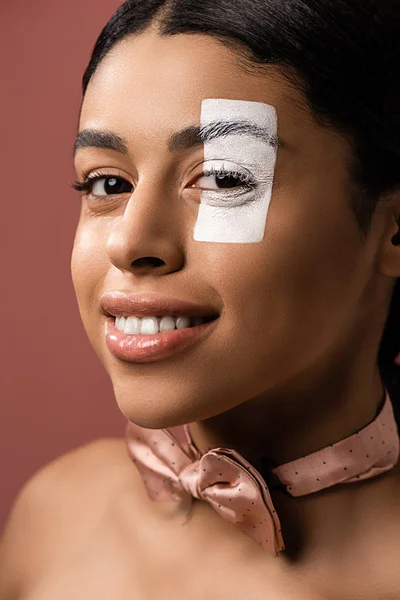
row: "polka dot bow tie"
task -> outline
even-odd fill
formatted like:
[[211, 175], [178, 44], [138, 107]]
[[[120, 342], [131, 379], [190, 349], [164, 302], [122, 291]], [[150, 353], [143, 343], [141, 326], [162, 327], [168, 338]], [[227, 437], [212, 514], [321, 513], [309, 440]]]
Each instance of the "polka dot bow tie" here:
[[[126, 432], [126, 438], [128, 453], [140, 472], [150, 498], [156, 501], [178, 500], [188, 496], [208, 502], [227, 522], [239, 527], [273, 556], [277, 556], [285, 548], [279, 518], [273, 504], [267, 484], [260, 473], [235, 450], [220, 447], [201, 454], [192, 441], [187, 425], [157, 430], [143, 428], [128, 421]], [[395, 466], [399, 457], [399, 434], [388, 392], [386, 392], [383, 405], [375, 420], [357, 433], [323, 449], [270, 470], [291, 496], [301, 496], [313, 493], [340, 483], [350, 483], [370, 478], [386, 472]]]

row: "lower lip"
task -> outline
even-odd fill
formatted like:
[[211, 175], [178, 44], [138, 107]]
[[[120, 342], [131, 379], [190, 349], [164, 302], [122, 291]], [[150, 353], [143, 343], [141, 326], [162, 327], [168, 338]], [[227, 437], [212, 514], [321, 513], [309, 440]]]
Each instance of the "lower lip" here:
[[153, 335], [129, 335], [116, 328], [114, 318], [108, 317], [105, 324], [105, 328], [106, 344], [110, 352], [117, 358], [124, 361], [134, 363], [147, 363], [156, 362], [162, 360], [180, 352], [203, 338], [214, 329], [218, 319], [201, 325], [188, 328], [171, 330]]

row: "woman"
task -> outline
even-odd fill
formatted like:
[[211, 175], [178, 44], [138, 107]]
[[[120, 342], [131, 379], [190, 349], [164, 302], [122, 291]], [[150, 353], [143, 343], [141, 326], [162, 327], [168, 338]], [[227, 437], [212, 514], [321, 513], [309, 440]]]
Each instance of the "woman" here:
[[17, 499], [3, 539], [1, 600], [183, 598], [277, 598], [282, 599], [399, 598], [400, 592], [399, 444], [394, 411], [400, 402], [397, 357], [400, 347], [398, 304], [400, 268], [400, 102], [400, 3], [387, 0], [291, 0], [219, 0], [134, 0], [123, 4], [101, 33], [83, 80], [84, 94], [74, 158], [82, 206], [72, 257], [72, 275], [83, 324], [95, 351], [110, 376], [119, 408], [128, 419], [125, 438], [98, 440], [47, 465], [28, 482]]

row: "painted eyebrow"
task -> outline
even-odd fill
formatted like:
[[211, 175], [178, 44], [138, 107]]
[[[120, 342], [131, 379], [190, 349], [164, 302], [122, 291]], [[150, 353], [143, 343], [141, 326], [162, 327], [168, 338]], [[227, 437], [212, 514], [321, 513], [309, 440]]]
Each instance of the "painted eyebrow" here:
[[285, 146], [283, 141], [278, 135], [273, 135], [269, 129], [255, 125], [256, 124], [246, 121], [214, 121], [204, 126], [190, 126], [172, 135], [168, 143], [168, 148], [170, 152], [188, 149], [198, 145], [203, 144], [217, 138], [225, 137], [233, 135], [248, 135], [255, 138], [263, 140], [273, 146]]
[[[170, 152], [175, 152], [192, 148], [218, 138], [234, 135], [248, 135], [252, 137], [266, 141], [270, 145], [276, 147], [284, 147], [284, 141], [278, 136], [271, 133], [269, 129], [258, 126], [253, 123], [245, 121], [236, 122], [222, 121], [215, 121], [205, 126], [189, 126], [173, 134], [168, 141], [168, 148]], [[126, 155], [129, 155], [128, 143], [126, 139], [112, 132], [101, 131], [92, 129], [85, 129], [78, 133], [74, 146], [73, 153], [75, 157], [77, 150], [88, 147], [92, 147], [113, 150]]]

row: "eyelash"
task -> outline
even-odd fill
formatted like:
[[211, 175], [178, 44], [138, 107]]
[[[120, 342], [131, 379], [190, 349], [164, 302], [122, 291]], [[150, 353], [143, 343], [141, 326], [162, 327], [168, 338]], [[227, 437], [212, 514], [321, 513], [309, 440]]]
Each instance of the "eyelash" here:
[[245, 172], [238, 169], [236, 170], [232, 168], [225, 168], [224, 164], [219, 168], [212, 166], [203, 170], [202, 177], [214, 175], [220, 178], [233, 177], [234, 179], [238, 179], [241, 183], [241, 187], [247, 188], [247, 191], [253, 190], [258, 187], [258, 182], [249, 172]]
[[[214, 175], [222, 179], [232, 177], [239, 180], [242, 188], [245, 188], [246, 192], [234, 192], [229, 190], [222, 193], [235, 195], [242, 194], [253, 190], [257, 188], [259, 183], [249, 172], [245, 172], [238, 169], [226, 168], [223, 163], [221, 167], [212, 166], [204, 169], [200, 177], [206, 177]], [[82, 193], [87, 196], [91, 196], [93, 185], [99, 180], [111, 178], [127, 181], [125, 178], [113, 174], [99, 173], [93, 173], [92, 175], [83, 175], [84, 182], [76, 181], [72, 184], [72, 188]], [[208, 190], [212, 192], [219, 193], [223, 190]], [[106, 196], [119, 195], [117, 194], [107, 194]]]
[[91, 175], [83, 175], [84, 182], [76, 181], [72, 184], [72, 188], [87, 195], [91, 192], [93, 186], [96, 181], [103, 179], [113, 178], [120, 179], [124, 179], [124, 178], [111, 174], [102, 174], [98, 173], [98, 174], [95, 173]]

